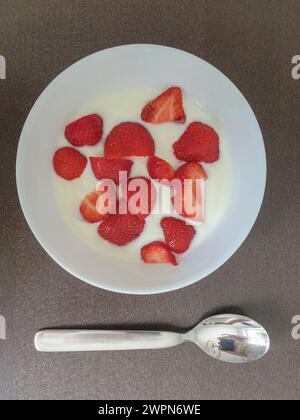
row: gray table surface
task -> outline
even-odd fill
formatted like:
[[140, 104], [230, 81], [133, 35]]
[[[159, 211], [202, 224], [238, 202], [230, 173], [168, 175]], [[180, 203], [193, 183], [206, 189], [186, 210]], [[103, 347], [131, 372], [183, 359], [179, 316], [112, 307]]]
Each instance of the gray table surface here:
[[[299, 399], [300, 342], [291, 338], [291, 318], [300, 313], [300, 282], [299, 263], [300, 211], [299, 172], [300, 145], [299, 136], [300, 82], [291, 78], [291, 57], [300, 53], [300, 1], [294, 0], [222, 0], [203, 1], [157, 0], [108, 0], [94, 1], [0, 0], [0, 53], [7, 59], [7, 80], [0, 80], [1, 201], [1, 237], [0, 313], [7, 320], [7, 340], [0, 340], [0, 399], [269, 399]], [[59, 267], [38, 244], [27, 226], [18, 203], [15, 182], [15, 157], [20, 131], [33, 102], [52, 79], [69, 65], [86, 55], [105, 48], [125, 43], [156, 43], [176, 47], [198, 55], [223, 71], [243, 92], [256, 113], [265, 141], [268, 165], [268, 177], [265, 198], [259, 217], [247, 240], [226, 264], [207, 278], [190, 287], [167, 294], [141, 297], [115, 294], [92, 287], [76, 279]], [[41, 328], [53, 326], [73, 326], [187, 328], [205, 316], [218, 311], [242, 313], [254, 317], [270, 331], [272, 346], [266, 358], [251, 365], [235, 366], [214, 362], [192, 345], [158, 351], [121, 352], [70, 354], [38, 354], [33, 347], [33, 335]]]

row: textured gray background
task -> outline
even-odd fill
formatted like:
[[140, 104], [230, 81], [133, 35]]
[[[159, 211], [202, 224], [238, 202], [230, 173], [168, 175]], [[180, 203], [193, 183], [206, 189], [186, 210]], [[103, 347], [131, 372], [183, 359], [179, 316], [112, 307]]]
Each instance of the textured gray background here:
[[[300, 342], [291, 339], [291, 317], [300, 312], [299, 263], [300, 210], [299, 173], [300, 144], [299, 139], [300, 82], [291, 78], [291, 56], [300, 53], [300, 2], [296, 0], [250, 0], [212, 0], [208, 1], [156, 0], [48, 1], [0, 0], [0, 53], [7, 58], [7, 81], [0, 80], [1, 202], [1, 236], [0, 313], [6, 317], [8, 339], [0, 342], [0, 397], [6, 399], [50, 398], [63, 399], [160, 399], [236, 399], [299, 399]], [[163, 44], [176, 47], [198, 55], [219, 68], [240, 88], [254, 109], [264, 136], [268, 162], [268, 179], [264, 203], [256, 224], [247, 240], [233, 257], [220, 269], [201, 282], [185, 289], [157, 296], [139, 297], [123, 296], [96, 289], [77, 280], [57, 266], [39, 245], [29, 230], [19, 207], [15, 184], [15, 157], [20, 131], [33, 102], [52, 79], [69, 65], [90, 53], [119, 44], [143, 42]], [[33, 347], [33, 336], [38, 329], [53, 326], [126, 326], [189, 327], [206, 314], [224, 310], [244, 313], [260, 321], [271, 333], [272, 347], [266, 358], [252, 365], [234, 366], [217, 363], [191, 345], [159, 351], [117, 352], [86, 354], [38, 354]]]

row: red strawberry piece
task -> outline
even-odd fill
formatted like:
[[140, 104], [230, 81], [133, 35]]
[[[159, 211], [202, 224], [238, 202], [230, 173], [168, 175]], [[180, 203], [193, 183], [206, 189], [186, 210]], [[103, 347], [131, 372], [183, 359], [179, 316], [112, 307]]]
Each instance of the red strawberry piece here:
[[103, 132], [103, 120], [99, 115], [95, 114], [91, 114], [83, 117], [67, 125], [65, 129], [65, 136], [68, 141], [74, 146], [78, 147], [97, 144], [100, 140], [102, 136]]
[[178, 141], [174, 143], [173, 148], [174, 153], [177, 159], [187, 161], [200, 161], [208, 163], [213, 163], [219, 159], [219, 137], [214, 129], [204, 124], [197, 122], [192, 122], [187, 128]]
[[142, 120], [146, 122], [153, 123], [177, 122], [184, 123], [186, 119], [183, 107], [182, 90], [178, 87], [171, 87], [165, 91], [160, 95], [154, 99], [143, 108], [141, 115]]
[[141, 255], [142, 259], [145, 263], [169, 263], [173, 265], [178, 265], [178, 264], [175, 257], [167, 246], [162, 242], [158, 241], [154, 241], [154, 242], [148, 244], [142, 247], [141, 251]]
[[177, 169], [174, 176], [175, 179], [180, 179], [178, 180], [183, 181], [186, 179], [190, 179], [194, 181], [198, 179], [202, 180], [206, 180], [207, 179], [207, 175], [204, 169], [199, 163], [195, 162], [188, 162]]
[[104, 157], [90, 157], [90, 160], [93, 172], [95, 176], [98, 180], [103, 179], [111, 179], [117, 184], [119, 184], [119, 176], [121, 171], [127, 173], [127, 177], [129, 176], [133, 163], [131, 160], [121, 159], [107, 159]]
[[176, 191], [175, 187], [175, 194], [172, 198], [172, 202], [177, 213], [192, 220], [200, 222], [204, 222], [204, 205], [201, 186], [201, 183], [197, 182], [192, 182], [192, 184], [187, 186], [183, 183], [181, 187], [181, 191]]
[[104, 191], [100, 191], [94, 190], [85, 197], [80, 206], [80, 212], [83, 218], [87, 221], [91, 223], [99, 222], [104, 219], [107, 214], [109, 210], [108, 206], [108, 204], [106, 208], [104, 205], [102, 209], [100, 205], [99, 204], [99, 200], [98, 200], [101, 195], [104, 194]]
[[196, 232], [193, 226], [190, 225], [179, 219], [171, 217], [166, 217], [161, 220], [161, 226], [163, 230], [165, 239], [167, 245], [173, 252], [178, 253], [182, 253], [187, 251]]
[[[188, 162], [177, 169], [174, 176], [174, 180], [179, 180], [181, 184], [175, 185], [175, 196], [172, 200], [176, 211], [184, 217], [188, 217], [196, 221], [204, 221], [204, 211], [203, 202], [201, 181], [205, 181], [207, 178], [206, 172], [202, 166], [196, 162]], [[180, 187], [180, 191], [176, 190]]]
[[164, 179], [170, 181], [172, 180], [174, 176], [174, 172], [175, 172], [173, 168], [169, 163], [162, 159], [158, 157], [154, 156], [150, 157], [149, 157], [147, 165], [148, 171], [149, 174], [152, 179], [155, 179], [160, 181]]
[[132, 122], [125, 122], [114, 127], [107, 137], [105, 144], [105, 157], [108, 159], [115, 159], [124, 158], [132, 156], [152, 156], [154, 153], [154, 142], [148, 130], [140, 124]]
[[155, 205], [156, 197], [156, 191], [154, 186], [150, 179], [143, 177], [136, 177], [134, 178], [129, 178], [126, 183], [122, 183], [122, 190], [125, 197], [127, 196], [128, 212], [134, 214], [138, 214], [144, 220], [151, 212]]
[[55, 153], [53, 157], [53, 164], [55, 172], [61, 177], [67, 180], [72, 180], [76, 178], [80, 177], [85, 168], [87, 161], [86, 157], [79, 152], [73, 148], [69, 147], [65, 147], [58, 149]]
[[137, 238], [142, 232], [144, 228], [145, 222], [139, 216], [130, 214], [109, 214], [98, 227], [98, 232], [101, 237], [110, 242], [117, 245], [122, 246], [127, 244]]

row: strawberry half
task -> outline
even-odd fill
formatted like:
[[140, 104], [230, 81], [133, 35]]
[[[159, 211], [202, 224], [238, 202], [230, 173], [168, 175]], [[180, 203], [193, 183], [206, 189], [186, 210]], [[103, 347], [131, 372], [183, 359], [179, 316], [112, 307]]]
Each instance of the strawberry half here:
[[186, 179], [190, 179], [194, 181], [198, 179], [202, 180], [206, 180], [207, 179], [207, 175], [204, 169], [199, 163], [195, 162], [188, 162], [177, 169], [174, 176], [175, 179], [180, 179], [178, 180], [183, 181]]
[[137, 238], [142, 232], [144, 228], [145, 222], [139, 216], [130, 214], [109, 214], [99, 226], [98, 231], [99, 235], [104, 239], [114, 244], [119, 246], [123, 246], [127, 244]]
[[105, 157], [108, 159], [115, 159], [124, 158], [132, 156], [152, 156], [154, 153], [154, 142], [148, 130], [140, 124], [132, 122], [125, 122], [114, 127], [107, 137], [105, 144]]
[[[178, 180], [182, 183], [177, 186], [181, 186], [181, 191], [177, 191], [175, 186], [175, 195], [172, 199], [173, 204], [177, 213], [185, 217], [187, 217], [199, 222], [204, 220], [204, 210], [203, 195], [204, 189], [199, 181], [204, 181], [207, 179], [207, 175], [203, 167], [198, 162], [188, 162], [177, 169], [173, 179]], [[191, 185], [184, 184], [186, 179], [192, 181]]]
[[178, 264], [175, 257], [171, 252], [169, 248], [162, 242], [158, 241], [155, 241], [142, 247], [141, 251], [141, 255], [142, 259], [145, 263], [169, 263], [173, 265], [178, 265]]
[[79, 152], [73, 148], [69, 147], [65, 147], [58, 149], [55, 153], [53, 157], [53, 164], [56, 174], [63, 178], [67, 180], [72, 180], [77, 178], [81, 176], [81, 175], [84, 170], [87, 163], [87, 158]]
[[171, 87], [165, 91], [160, 95], [147, 104], [143, 109], [141, 115], [142, 120], [149, 123], [156, 123], [175, 122], [184, 123], [186, 119], [183, 107], [182, 90], [178, 87]]
[[131, 160], [121, 159], [107, 159], [104, 157], [89, 157], [93, 172], [95, 176], [98, 180], [105, 179], [111, 179], [117, 184], [119, 184], [119, 172], [121, 171], [127, 173], [127, 178], [130, 174], [133, 163]]
[[177, 213], [192, 220], [199, 222], [204, 222], [204, 208], [203, 195], [204, 187], [199, 183], [193, 182], [191, 185], [187, 186], [183, 184], [180, 192], [175, 190], [175, 195], [171, 199], [175, 209]]
[[174, 171], [175, 172], [173, 168], [169, 163], [162, 159], [158, 157], [154, 156], [150, 157], [149, 157], [147, 165], [149, 176], [153, 179], [161, 181], [161, 180], [165, 179], [169, 181], [173, 180], [174, 175]]
[[179, 219], [171, 217], [164, 217], [160, 223], [164, 233], [165, 240], [167, 245], [173, 252], [178, 253], [182, 253], [186, 251], [189, 247], [196, 233], [196, 232], [193, 226], [187, 224], [183, 221]]
[[103, 120], [99, 115], [95, 114], [91, 114], [83, 117], [67, 125], [65, 129], [65, 136], [68, 141], [74, 146], [78, 147], [97, 144], [100, 140], [102, 136], [103, 132]]
[[[155, 205], [156, 197], [156, 191], [154, 186], [150, 179], [143, 177], [136, 177], [134, 178], [129, 178], [126, 183], [122, 183], [122, 189], [123, 193], [127, 198], [128, 209], [129, 213], [136, 214], [144, 220], [151, 212]], [[138, 213], [135, 212], [138, 211]]]
[[94, 190], [85, 197], [80, 206], [80, 212], [83, 218], [90, 223], [94, 223], [99, 222], [104, 219], [109, 211], [109, 205], [111, 202], [109, 201], [107, 206], [100, 207], [98, 199], [106, 191], [100, 191]]
[[219, 159], [219, 137], [214, 129], [204, 124], [197, 122], [192, 122], [187, 128], [178, 141], [174, 143], [173, 148], [174, 153], [177, 159], [187, 161], [200, 161], [208, 163], [213, 163]]

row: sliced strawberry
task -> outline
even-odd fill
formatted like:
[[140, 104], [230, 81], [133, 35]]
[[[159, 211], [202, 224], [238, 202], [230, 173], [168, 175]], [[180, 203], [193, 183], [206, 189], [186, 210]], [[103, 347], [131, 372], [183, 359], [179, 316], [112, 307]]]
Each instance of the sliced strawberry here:
[[156, 191], [154, 186], [150, 179], [143, 177], [137, 177], [133, 178], [129, 178], [126, 183], [122, 183], [122, 190], [125, 197], [127, 196], [128, 209], [129, 213], [138, 214], [143, 220], [150, 214], [153, 209], [155, 205], [156, 197]]
[[144, 228], [145, 222], [139, 216], [130, 214], [109, 214], [98, 227], [98, 232], [101, 237], [110, 242], [119, 246], [125, 245], [137, 238], [142, 232]]
[[184, 164], [177, 169], [175, 173], [174, 178], [183, 181], [186, 179], [190, 179], [194, 181], [198, 179], [202, 180], [206, 180], [207, 179], [207, 175], [204, 169], [199, 163], [195, 162], [189, 162], [185, 164]]
[[103, 220], [109, 211], [109, 203], [106, 202], [107, 206], [99, 206], [99, 202], [98, 200], [101, 195], [104, 194], [104, 191], [100, 191], [94, 190], [85, 197], [80, 206], [80, 212], [83, 218], [87, 221], [91, 223], [99, 222], [99, 221]]
[[154, 156], [150, 157], [149, 157], [147, 165], [149, 176], [153, 179], [161, 181], [161, 180], [165, 179], [169, 181], [173, 180], [174, 175], [174, 171], [175, 172], [173, 168], [169, 163], [162, 159], [158, 157]]
[[120, 172], [126, 172], [128, 177], [130, 173], [133, 163], [131, 160], [123, 159], [107, 159], [104, 157], [89, 157], [93, 172], [95, 176], [98, 180], [103, 179], [111, 179], [117, 184], [119, 184], [119, 180]]
[[219, 137], [214, 129], [204, 124], [197, 122], [192, 122], [187, 128], [178, 141], [174, 143], [173, 148], [174, 153], [177, 159], [187, 161], [200, 161], [210, 163], [217, 161], [219, 158]]
[[190, 185], [183, 184], [180, 191], [175, 190], [175, 194], [172, 198], [172, 202], [177, 213], [192, 220], [199, 222], [204, 222], [204, 204], [203, 200], [204, 198], [203, 193], [204, 189], [200, 181], [194, 182]]
[[114, 127], [108, 136], [105, 143], [105, 157], [108, 159], [113, 159], [124, 158], [132, 156], [152, 156], [154, 153], [154, 142], [148, 130], [140, 124], [132, 122], [125, 122]]
[[185, 222], [179, 219], [172, 217], [164, 217], [160, 223], [164, 233], [165, 240], [167, 245], [173, 252], [178, 253], [182, 253], [186, 251], [189, 247], [194, 237], [196, 232], [193, 226], [189, 225]]
[[184, 123], [186, 119], [183, 107], [182, 90], [178, 87], [171, 87], [165, 91], [160, 95], [147, 104], [143, 109], [141, 115], [142, 120], [146, 122], [153, 123], [177, 122]]
[[53, 164], [56, 174], [63, 178], [67, 180], [72, 180], [80, 177], [85, 168], [87, 161], [86, 157], [79, 152], [73, 148], [69, 147], [65, 147], [58, 149], [55, 153], [53, 157]]
[[103, 132], [103, 120], [99, 115], [95, 114], [91, 114], [83, 117], [67, 125], [65, 129], [65, 136], [68, 141], [74, 146], [78, 147], [97, 144], [100, 140], [102, 136]]
[[179, 180], [181, 183], [175, 185], [175, 195], [172, 199], [173, 204], [177, 213], [182, 215], [182, 216], [190, 218], [196, 221], [204, 221], [204, 205], [203, 200], [204, 186], [200, 184], [207, 179], [206, 172], [202, 166], [196, 162], [188, 162], [177, 169], [174, 176], [174, 180]]
[[155, 241], [142, 247], [141, 251], [141, 255], [142, 259], [145, 263], [169, 263], [173, 265], [178, 265], [178, 264], [175, 257], [164, 243], [159, 241]]

